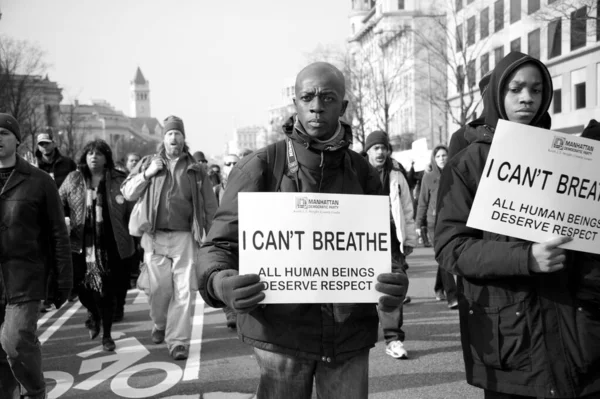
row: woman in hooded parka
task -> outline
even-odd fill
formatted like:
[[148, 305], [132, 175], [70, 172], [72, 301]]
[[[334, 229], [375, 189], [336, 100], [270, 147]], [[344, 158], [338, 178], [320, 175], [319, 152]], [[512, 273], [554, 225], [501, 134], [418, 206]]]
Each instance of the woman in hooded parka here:
[[577, 265], [573, 264], [574, 256], [557, 247], [569, 241], [569, 237], [558, 237], [543, 243], [534, 243], [515, 238], [467, 227], [466, 223], [493, 139], [497, 121], [501, 119], [549, 129], [548, 111], [553, 94], [551, 77], [543, 62], [519, 52], [511, 52], [498, 63], [491, 75], [488, 88], [484, 94], [484, 117], [466, 126], [465, 137], [470, 145], [453, 157], [443, 171], [438, 194], [435, 251], [437, 260], [442, 267], [458, 276], [460, 328], [467, 383], [484, 389], [484, 398], [600, 398], [600, 310], [583, 305], [571, 289], [572, 283], [577, 277]]

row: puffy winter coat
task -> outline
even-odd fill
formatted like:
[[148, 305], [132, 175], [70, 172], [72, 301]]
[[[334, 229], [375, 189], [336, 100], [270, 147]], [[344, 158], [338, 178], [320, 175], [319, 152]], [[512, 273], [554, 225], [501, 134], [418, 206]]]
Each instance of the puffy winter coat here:
[[[238, 315], [238, 333], [242, 340], [258, 348], [324, 362], [342, 361], [371, 348], [377, 340], [378, 318], [375, 304], [273, 304], [259, 307], [250, 313]], [[268, 190], [267, 150], [263, 148], [246, 157], [234, 167], [229, 176], [224, 196], [206, 241], [201, 248], [198, 276], [200, 293], [208, 305], [214, 307], [226, 306], [214, 294], [212, 287], [212, 275], [223, 269], [238, 269], [238, 192], [259, 192]], [[343, 124], [344, 137], [332, 147], [323, 147], [298, 131], [291, 121], [284, 126], [284, 133], [291, 138], [299, 165], [298, 180], [300, 192], [359, 194], [381, 194], [382, 188], [378, 174], [363, 157], [348, 148], [352, 135], [350, 127]], [[280, 192], [298, 192], [295, 181], [286, 172], [281, 183]], [[367, 180], [361, 186], [359, 168], [366, 169]]]
[[538, 127], [544, 124], [545, 114], [550, 103], [552, 86], [549, 73], [542, 62], [520, 53], [510, 53], [498, 65], [492, 74], [489, 88], [485, 94], [485, 124], [468, 125], [464, 136], [471, 142], [468, 147], [453, 157], [443, 170], [438, 194], [435, 251], [437, 260], [442, 267], [458, 276], [460, 324], [462, 346], [468, 383], [493, 391], [525, 396], [548, 398], [576, 398], [600, 392], [600, 309], [589, 306], [577, 299], [572, 289], [572, 283], [578, 270], [570, 255], [563, 270], [553, 273], [531, 273], [529, 267], [532, 243], [511, 237], [467, 227], [466, 223], [489, 152], [497, 119], [508, 119], [499, 105], [500, 93], [512, 71], [525, 63], [533, 63], [539, 67], [543, 81], [542, 105], [530, 124]]
[[[128, 224], [132, 206], [130, 202], [126, 201], [120, 191], [120, 186], [127, 176], [122, 172], [115, 169], [106, 172], [106, 195], [112, 230], [121, 260], [134, 255], [135, 247], [133, 240], [128, 231]], [[77, 170], [70, 173], [59, 190], [61, 200], [65, 210], [65, 215], [70, 217], [71, 229], [70, 238], [72, 251], [76, 253], [82, 253], [84, 243], [83, 236], [85, 221], [86, 205], [86, 181], [81, 171]]]

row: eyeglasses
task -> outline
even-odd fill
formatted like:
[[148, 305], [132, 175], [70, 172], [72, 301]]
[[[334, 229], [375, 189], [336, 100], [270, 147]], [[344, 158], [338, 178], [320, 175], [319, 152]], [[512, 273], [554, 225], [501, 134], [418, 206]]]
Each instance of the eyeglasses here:
[[225, 162], [224, 165], [225, 166], [229, 167], [230, 166], [234, 166], [238, 163], [236, 162]]

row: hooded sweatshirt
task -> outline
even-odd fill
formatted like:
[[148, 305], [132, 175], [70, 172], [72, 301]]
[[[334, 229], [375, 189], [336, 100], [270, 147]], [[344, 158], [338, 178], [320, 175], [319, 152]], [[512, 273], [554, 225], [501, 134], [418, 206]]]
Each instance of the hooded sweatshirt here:
[[504, 88], [511, 73], [526, 63], [532, 63], [539, 68], [543, 82], [541, 106], [530, 124], [539, 127], [543, 126], [552, 95], [551, 78], [545, 66], [539, 61], [521, 53], [511, 52], [497, 65], [490, 78], [490, 84], [484, 96], [484, 124], [468, 124], [465, 133], [471, 144], [445, 166], [439, 188], [435, 247], [436, 259], [443, 268], [459, 276], [459, 316], [467, 383], [496, 392], [540, 398], [576, 398], [600, 392], [600, 348], [598, 344], [600, 320], [600, 312], [587, 311], [570, 289], [575, 268], [569, 259], [564, 269], [553, 273], [530, 273], [529, 266], [532, 243], [512, 237], [470, 228], [466, 224], [491, 145], [498, 119], [508, 119], [503, 106]]

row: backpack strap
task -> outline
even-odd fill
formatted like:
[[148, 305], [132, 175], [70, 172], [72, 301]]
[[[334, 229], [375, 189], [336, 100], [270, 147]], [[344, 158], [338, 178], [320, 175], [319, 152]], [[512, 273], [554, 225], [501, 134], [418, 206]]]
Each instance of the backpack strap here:
[[278, 192], [285, 170], [286, 152], [286, 140], [281, 140], [268, 146], [267, 147], [267, 181], [266, 188], [268, 192]]

